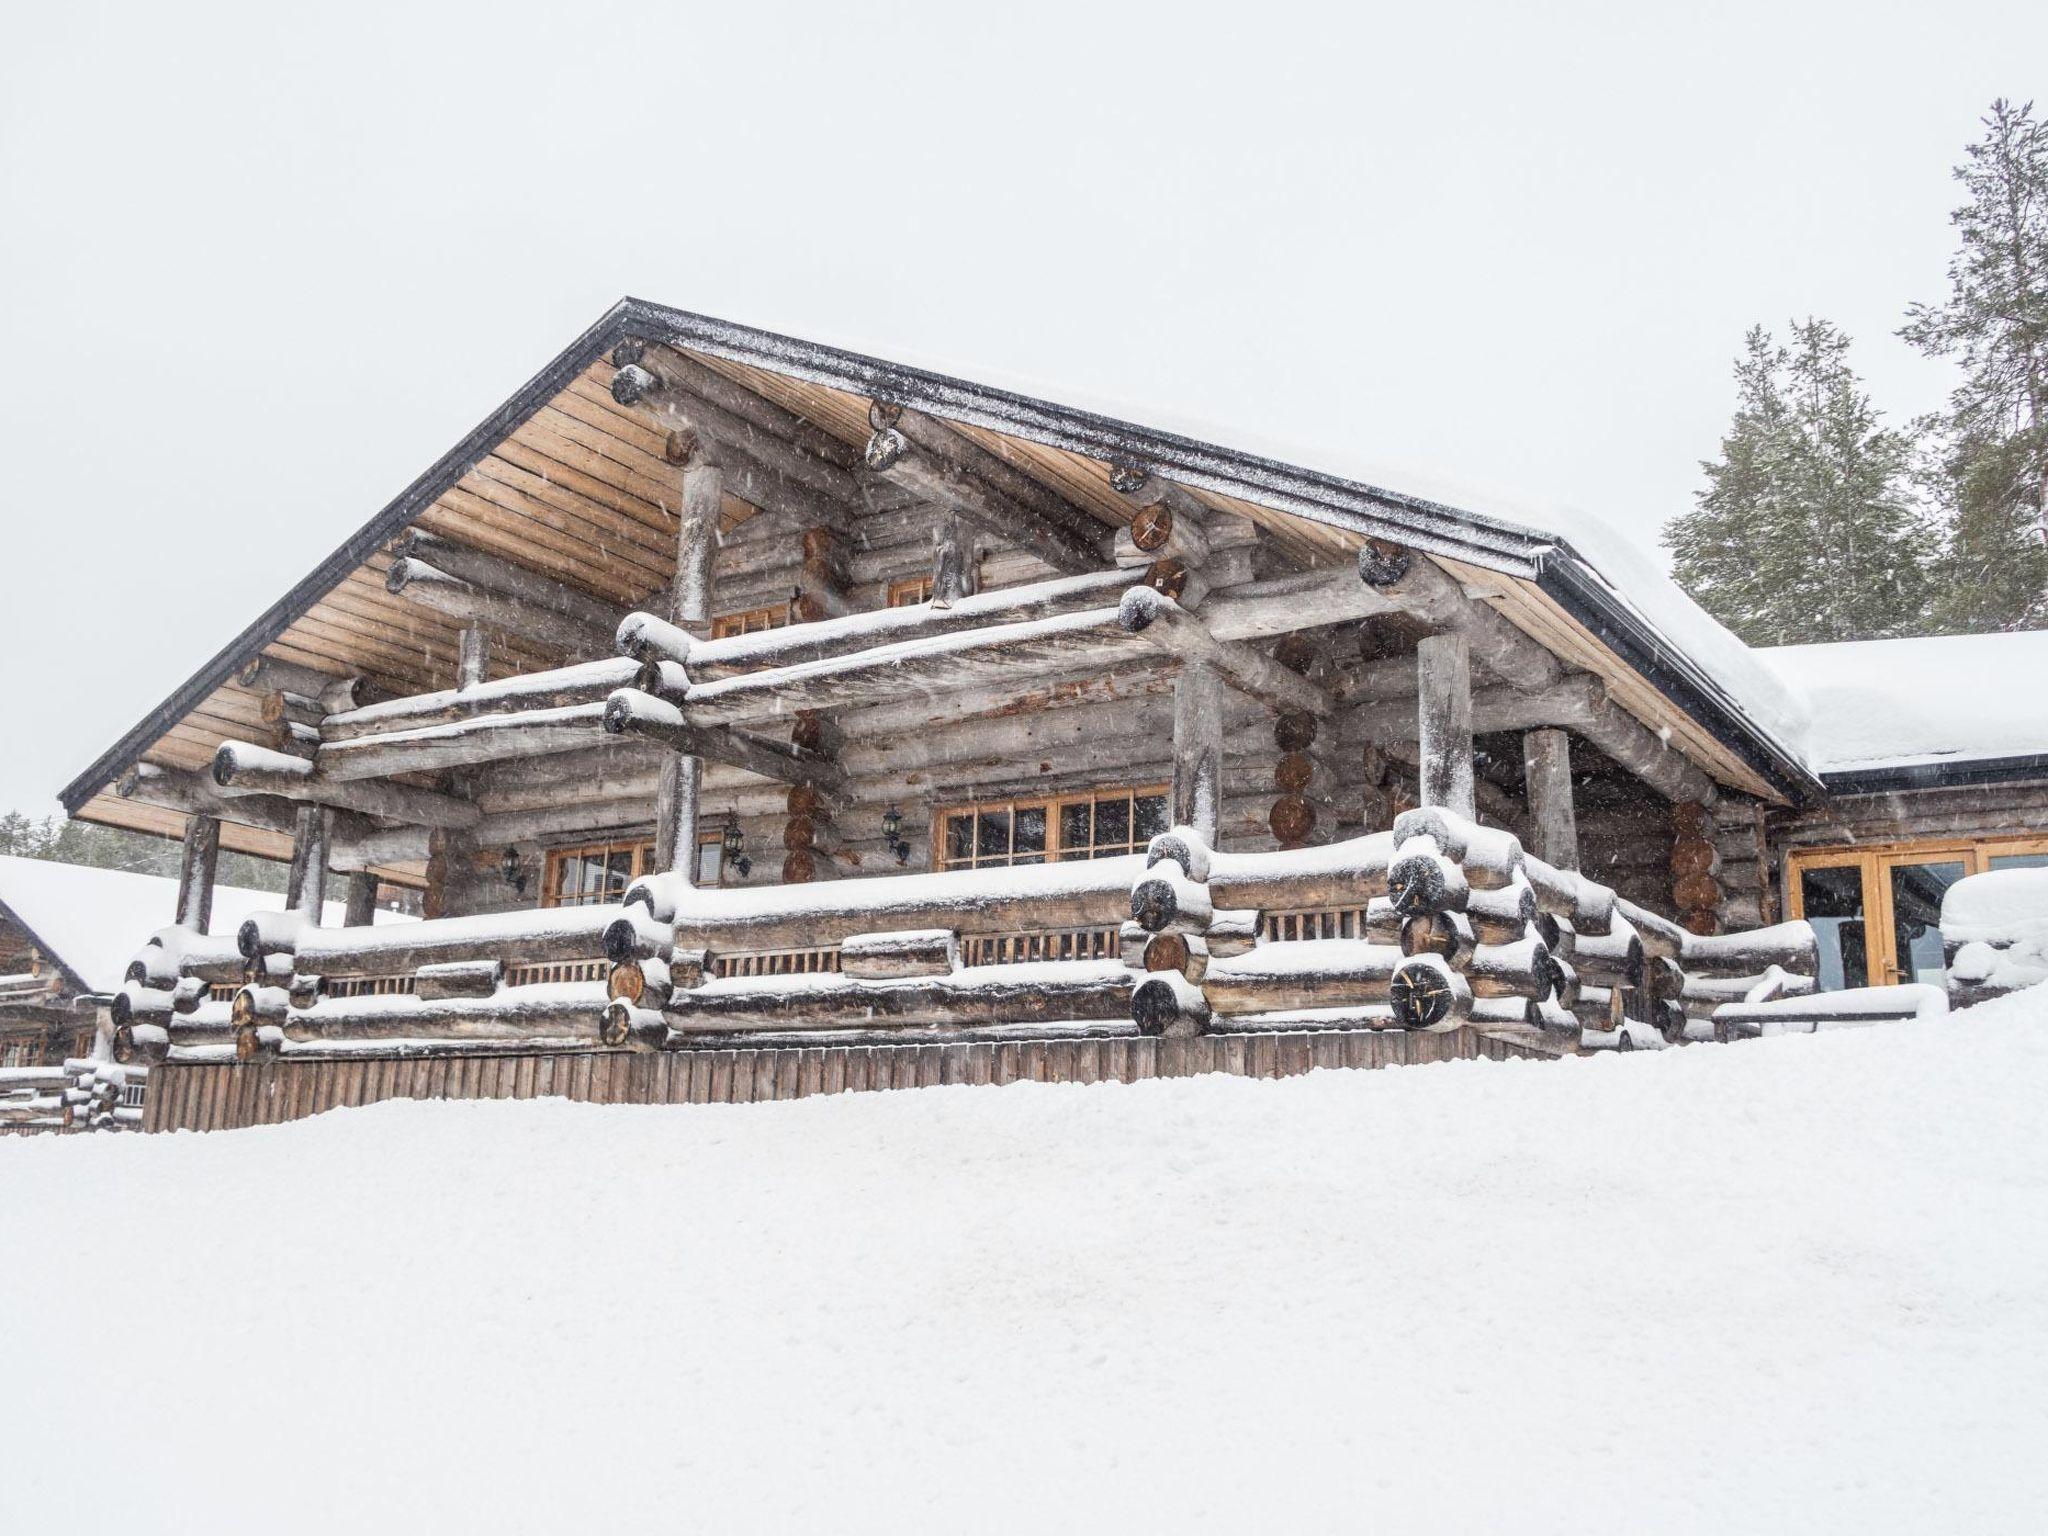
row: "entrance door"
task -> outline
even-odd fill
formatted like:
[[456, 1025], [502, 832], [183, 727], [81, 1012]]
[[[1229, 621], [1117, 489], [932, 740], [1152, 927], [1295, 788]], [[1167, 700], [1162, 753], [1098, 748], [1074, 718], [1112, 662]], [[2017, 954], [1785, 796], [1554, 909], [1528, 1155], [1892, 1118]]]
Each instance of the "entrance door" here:
[[1893, 983], [1918, 981], [1941, 985], [1944, 979], [1943, 945], [1939, 927], [1941, 899], [1950, 886], [1971, 872], [1974, 861], [1966, 850], [1949, 855], [1927, 856], [1903, 854], [1878, 857], [1877, 866], [1885, 909], [1882, 981]]

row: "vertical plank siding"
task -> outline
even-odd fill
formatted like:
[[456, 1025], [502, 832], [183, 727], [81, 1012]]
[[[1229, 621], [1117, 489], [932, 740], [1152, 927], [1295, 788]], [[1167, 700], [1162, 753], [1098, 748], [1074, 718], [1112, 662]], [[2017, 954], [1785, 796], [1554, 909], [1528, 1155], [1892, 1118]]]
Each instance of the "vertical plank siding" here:
[[680, 1104], [767, 1102], [828, 1094], [946, 1085], [1002, 1085], [1017, 1082], [1102, 1083], [1209, 1073], [1278, 1079], [1317, 1070], [1365, 1069], [1463, 1059], [1543, 1059], [1543, 1053], [1464, 1029], [1440, 1034], [1377, 1030], [1208, 1035], [1176, 1040], [1144, 1038], [702, 1049], [666, 1053], [590, 1052], [417, 1059], [313, 1060], [160, 1065], [153, 1069], [141, 1127], [146, 1131], [219, 1130], [297, 1120], [329, 1110], [395, 1099], [562, 1098], [595, 1103]]

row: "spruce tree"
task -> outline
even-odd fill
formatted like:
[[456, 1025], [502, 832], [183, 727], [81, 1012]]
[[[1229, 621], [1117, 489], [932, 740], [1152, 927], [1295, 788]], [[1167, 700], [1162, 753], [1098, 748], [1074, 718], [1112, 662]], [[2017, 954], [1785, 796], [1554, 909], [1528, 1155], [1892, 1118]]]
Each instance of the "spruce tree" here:
[[1949, 269], [1950, 297], [1942, 306], [1914, 305], [1901, 335], [1931, 355], [1957, 358], [1965, 372], [1946, 413], [1934, 423], [1940, 433], [1935, 478], [1949, 523], [1948, 550], [1936, 574], [1933, 622], [1947, 631], [2024, 628], [2048, 626], [2048, 124], [2035, 120], [2032, 103], [2017, 107], [2001, 98], [1983, 121], [1985, 133], [1955, 172], [1969, 199], [1951, 215], [1961, 242]]
[[1781, 348], [1762, 326], [1751, 330], [1736, 366], [1738, 405], [1719, 458], [1702, 464], [1707, 480], [1694, 509], [1665, 525], [1677, 578], [1706, 609], [1753, 645], [1881, 637], [1916, 632], [1922, 623], [1928, 537], [1912, 488], [1913, 444], [1907, 436], [1884, 426], [1847, 360], [1848, 338], [1827, 321], [1811, 319], [1791, 326], [1791, 346]]

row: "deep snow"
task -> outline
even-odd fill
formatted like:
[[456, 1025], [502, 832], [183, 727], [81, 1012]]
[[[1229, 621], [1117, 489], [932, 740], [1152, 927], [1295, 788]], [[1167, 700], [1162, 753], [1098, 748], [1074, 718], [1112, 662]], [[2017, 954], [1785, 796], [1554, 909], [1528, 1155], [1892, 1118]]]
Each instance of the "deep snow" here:
[[2048, 1074], [2048, 989], [1938, 1020], [1631, 1056], [1120, 1085], [934, 1089], [748, 1106], [601, 1108], [560, 1102], [395, 1104], [230, 1135], [0, 1141], [6, 1512], [11, 1530], [963, 1530], [2028, 1531], [2048, 1528], [2048, 1169], [2038, 1118]]

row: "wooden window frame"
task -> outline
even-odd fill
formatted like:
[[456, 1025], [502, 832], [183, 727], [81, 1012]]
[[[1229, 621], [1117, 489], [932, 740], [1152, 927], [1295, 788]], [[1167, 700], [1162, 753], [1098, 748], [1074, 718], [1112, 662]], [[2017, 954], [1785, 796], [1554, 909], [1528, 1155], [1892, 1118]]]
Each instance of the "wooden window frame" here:
[[540, 907], [551, 909], [604, 904], [605, 896], [601, 892], [587, 900], [562, 901], [557, 897], [558, 874], [564, 861], [577, 858], [606, 857], [623, 850], [632, 854], [628, 883], [651, 871], [654, 860], [653, 839], [637, 837], [608, 839], [545, 850]]
[[721, 639], [786, 627], [791, 623], [788, 604], [769, 604], [716, 616], [712, 619], [711, 638]]
[[886, 591], [886, 606], [890, 608], [913, 606], [928, 602], [934, 590], [934, 582], [930, 574], [897, 579], [888, 583]]
[[1870, 986], [1895, 984], [1906, 974], [1897, 953], [1896, 927], [1887, 872], [1895, 865], [1940, 862], [1962, 862], [1965, 877], [1990, 870], [1993, 858], [2032, 854], [2048, 854], [2048, 835], [2015, 835], [1974, 838], [1939, 838], [1852, 845], [1800, 847], [1787, 850], [1784, 867], [1785, 910], [1790, 920], [1804, 919], [1804, 875], [1808, 870], [1855, 868], [1859, 874], [1865, 936], [1866, 965]]
[[[1013, 815], [1021, 809], [1042, 808], [1046, 811], [1047, 839], [1044, 862], [1048, 864], [1089, 857], [1088, 851], [1069, 850], [1063, 842], [1060, 811], [1067, 806], [1124, 798], [1133, 802], [1141, 796], [1162, 796], [1167, 799], [1170, 818], [1171, 784], [1162, 784], [1114, 785], [1053, 795], [1031, 795], [973, 800], [943, 805], [934, 810], [931, 825], [931, 868], [934, 872], [1016, 867], [1014, 859], [958, 862], [949, 862], [945, 855], [945, 830], [948, 817], [1001, 810]], [[1140, 847], [1125, 851], [1143, 851]]]

